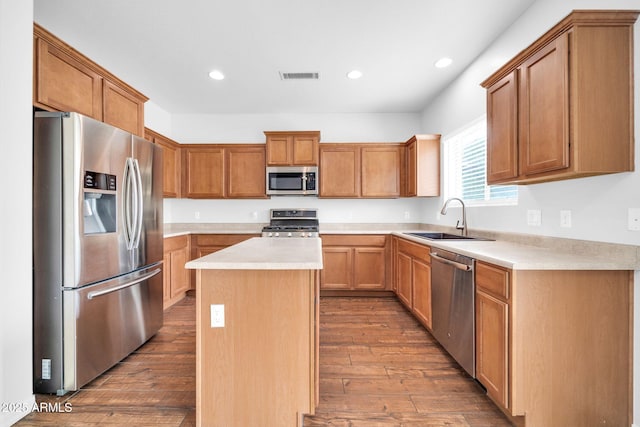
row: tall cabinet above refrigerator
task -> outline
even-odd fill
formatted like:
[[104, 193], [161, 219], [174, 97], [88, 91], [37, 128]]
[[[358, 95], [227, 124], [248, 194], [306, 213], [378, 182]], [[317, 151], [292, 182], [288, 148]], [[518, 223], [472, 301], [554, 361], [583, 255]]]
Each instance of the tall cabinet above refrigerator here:
[[63, 394], [78, 389], [117, 363], [154, 335], [162, 325], [162, 150], [142, 138], [77, 113], [35, 112], [34, 116], [33, 189], [34, 392]]

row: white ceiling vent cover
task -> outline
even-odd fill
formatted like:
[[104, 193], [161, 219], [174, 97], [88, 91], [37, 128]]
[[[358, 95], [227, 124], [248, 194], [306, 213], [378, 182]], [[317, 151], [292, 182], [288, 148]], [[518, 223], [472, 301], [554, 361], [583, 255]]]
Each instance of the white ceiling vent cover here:
[[319, 72], [280, 72], [281, 80], [319, 80]]

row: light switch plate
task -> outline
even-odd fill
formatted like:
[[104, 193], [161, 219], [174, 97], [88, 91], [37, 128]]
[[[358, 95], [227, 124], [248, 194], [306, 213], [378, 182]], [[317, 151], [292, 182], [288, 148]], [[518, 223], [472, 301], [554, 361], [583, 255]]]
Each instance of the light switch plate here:
[[539, 210], [533, 210], [531, 209], [527, 211], [527, 224], [530, 226], [540, 226], [541, 224], [541, 211]]
[[224, 328], [225, 324], [225, 320], [224, 305], [222, 304], [211, 304], [210, 308], [211, 324], [211, 328]]
[[628, 229], [632, 231], [640, 231], [640, 208], [629, 208], [628, 211]]
[[572, 227], [572, 219], [571, 210], [561, 210], [560, 213], [560, 226], [563, 227], [568, 228]]

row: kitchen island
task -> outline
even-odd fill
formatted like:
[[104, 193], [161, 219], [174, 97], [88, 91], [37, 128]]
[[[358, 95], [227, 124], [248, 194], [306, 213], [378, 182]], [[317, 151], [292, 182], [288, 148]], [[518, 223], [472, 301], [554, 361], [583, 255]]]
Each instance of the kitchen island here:
[[302, 425], [302, 415], [314, 413], [318, 397], [318, 273], [322, 268], [322, 251], [320, 238], [297, 238], [281, 239], [253, 238], [236, 245], [187, 263], [187, 268], [196, 270], [196, 417], [198, 426], [265, 425], [291, 426]]

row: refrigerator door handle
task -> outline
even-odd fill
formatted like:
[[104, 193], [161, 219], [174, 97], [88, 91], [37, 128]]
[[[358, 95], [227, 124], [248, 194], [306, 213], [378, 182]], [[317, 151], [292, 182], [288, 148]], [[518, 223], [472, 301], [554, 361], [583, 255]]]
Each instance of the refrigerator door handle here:
[[128, 157], [125, 163], [123, 193], [123, 218], [124, 234], [127, 247], [128, 250], [133, 249], [133, 237], [135, 224], [134, 223], [134, 211], [135, 207], [132, 198], [134, 189], [132, 188], [134, 184], [132, 179], [133, 167], [133, 163], [132, 158]]
[[162, 269], [158, 268], [153, 270], [149, 273], [142, 276], [124, 284], [119, 285], [114, 287], [102, 290], [88, 293], [86, 298], [91, 299], [114, 292], [118, 291], [125, 288], [132, 286], [149, 279], [154, 276], [160, 273]]
[[138, 248], [140, 241], [142, 233], [143, 223], [144, 201], [143, 187], [142, 180], [139, 163], [137, 159], [133, 159], [133, 168], [134, 172], [133, 180], [135, 181], [136, 195], [137, 200], [136, 207], [136, 214], [135, 221], [136, 227], [134, 237], [133, 248]]

